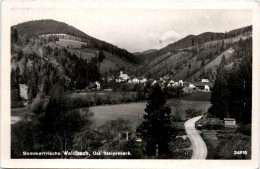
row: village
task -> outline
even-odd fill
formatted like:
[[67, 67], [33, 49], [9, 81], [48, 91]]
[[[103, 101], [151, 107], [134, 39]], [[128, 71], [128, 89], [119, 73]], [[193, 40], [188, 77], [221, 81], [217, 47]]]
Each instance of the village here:
[[[196, 91], [203, 92], [211, 92], [212, 88], [215, 85], [207, 79], [201, 79], [201, 81], [193, 82], [184, 81], [180, 79], [181, 80], [176, 80], [172, 79], [168, 76], [164, 76], [156, 79], [143, 77], [131, 77], [127, 74], [122, 72], [121, 70], [118, 77], [113, 76], [109, 76], [101, 80], [108, 82], [106, 83], [112, 83], [114, 82], [118, 84], [126, 84], [131, 86], [134, 85], [141, 85], [145, 86], [149, 84], [149, 85], [154, 86], [157, 84], [163, 89], [165, 88], [169, 88], [182, 87], [182, 89], [184, 93], [191, 93]], [[107, 91], [112, 91], [112, 89], [108, 88], [102, 88], [102, 83], [97, 81], [95, 82], [90, 84], [87, 88], [87, 90], [98, 91], [102, 90]]]

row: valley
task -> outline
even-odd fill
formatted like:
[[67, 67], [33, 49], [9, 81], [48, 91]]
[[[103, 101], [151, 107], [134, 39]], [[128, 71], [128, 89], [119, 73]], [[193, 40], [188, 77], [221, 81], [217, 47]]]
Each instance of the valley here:
[[[235, 131], [241, 132], [248, 139], [248, 127], [251, 123], [252, 87], [252, 26], [240, 28], [226, 32], [204, 32], [198, 35], [188, 35], [183, 38], [158, 49], [149, 49], [142, 52], [132, 53], [115, 45], [88, 35], [74, 27], [67, 24], [53, 20], [39, 20], [22, 23], [11, 27], [11, 109], [12, 141], [12, 158], [22, 158], [19, 150], [20, 146], [37, 151], [44, 148], [59, 151], [78, 150], [130, 150], [134, 152], [132, 158], [173, 158], [188, 159], [193, 157], [206, 159], [206, 154], [204, 150], [201, 155], [192, 155], [192, 151], [201, 146], [194, 146], [196, 141], [205, 148], [204, 143], [195, 129], [210, 130], [219, 127], [228, 133], [230, 129], [226, 127], [225, 119], [234, 119], [239, 126], [233, 126]], [[192, 131], [185, 130], [185, 123], [193, 126]], [[20, 129], [27, 130], [23, 136], [19, 134]], [[144, 151], [145, 145], [153, 147]], [[162, 135], [164, 139], [158, 139], [157, 135]], [[199, 127], [193, 119], [201, 123]], [[19, 139], [26, 139], [26, 142], [20, 142]], [[159, 156], [156, 148], [159, 144]], [[207, 140], [205, 132], [202, 137]], [[209, 151], [211, 158], [213, 153]], [[121, 156], [116, 158], [126, 158]]]

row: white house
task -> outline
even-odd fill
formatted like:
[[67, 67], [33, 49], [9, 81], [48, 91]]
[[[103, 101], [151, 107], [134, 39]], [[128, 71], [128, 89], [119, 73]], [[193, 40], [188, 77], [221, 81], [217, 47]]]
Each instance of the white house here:
[[122, 82], [121, 78], [117, 78], [116, 81], [116, 83], [118, 83]]
[[146, 83], [148, 81], [146, 80], [148, 79], [144, 78], [140, 80], [140, 83]]
[[88, 88], [94, 90], [100, 90], [101, 88], [101, 87], [100, 83], [96, 81], [96, 82], [90, 84]]
[[132, 83], [137, 84], [140, 82], [138, 78], [135, 77], [132, 81]]
[[101, 89], [101, 87], [100, 83], [96, 81], [95, 83], [96, 85], [96, 89], [99, 90]]
[[175, 82], [172, 80], [170, 80], [167, 86], [170, 87], [171, 87], [175, 86]]
[[201, 82], [209, 82], [209, 80], [207, 79], [202, 79]]
[[194, 85], [201, 90], [208, 91], [210, 91], [210, 88], [212, 88], [214, 84], [210, 82], [195, 82]]
[[120, 71], [119, 79], [120, 78], [121, 78], [125, 81], [131, 78], [126, 74], [123, 74], [123, 71]]
[[195, 88], [195, 85], [191, 83], [189, 84], [189, 88]]
[[182, 86], [183, 86], [183, 81], [181, 80], [179, 80], [179, 85]]
[[207, 85], [205, 85], [204, 90], [206, 91], [210, 91], [210, 87]]
[[233, 118], [224, 118], [224, 121], [225, 127], [236, 127], [236, 120]]
[[128, 81], [129, 84], [132, 84], [133, 82], [132, 78], [131, 80], [130, 78]]

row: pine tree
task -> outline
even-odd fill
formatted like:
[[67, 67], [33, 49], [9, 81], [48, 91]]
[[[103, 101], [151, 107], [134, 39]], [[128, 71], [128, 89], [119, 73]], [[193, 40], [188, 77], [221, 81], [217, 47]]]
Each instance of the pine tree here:
[[201, 63], [201, 67], [202, 69], [205, 65], [205, 58], [203, 56]]
[[36, 96], [38, 92], [38, 79], [34, 63], [33, 62], [32, 68], [30, 74], [30, 76], [28, 82], [28, 100], [30, 104], [32, 101]]
[[11, 41], [12, 43], [16, 43], [18, 40], [18, 32], [16, 28], [14, 28], [11, 33]]
[[20, 93], [19, 78], [19, 74], [20, 72], [18, 66], [15, 71], [13, 69], [11, 72], [11, 106], [14, 107], [18, 106], [19, 101], [21, 100]]
[[165, 154], [169, 153], [168, 143], [170, 142], [172, 134], [171, 119], [171, 111], [170, 107], [164, 107], [164, 103], [165, 104], [167, 100], [165, 95], [157, 84], [148, 98], [147, 105], [145, 109], [145, 113], [143, 117], [143, 122], [138, 129], [137, 132], [140, 133], [142, 138], [146, 144], [145, 147], [144, 153], [148, 155], [155, 155], [156, 151], [156, 147], [158, 146], [158, 151], [159, 155]]
[[105, 57], [105, 56], [102, 50], [99, 52], [98, 59], [99, 60], [97, 61], [102, 62]]

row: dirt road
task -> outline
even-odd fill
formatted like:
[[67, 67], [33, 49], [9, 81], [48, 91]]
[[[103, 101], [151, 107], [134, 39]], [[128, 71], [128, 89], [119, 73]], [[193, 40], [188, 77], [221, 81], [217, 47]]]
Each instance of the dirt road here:
[[195, 125], [196, 121], [197, 121], [203, 116], [200, 116], [193, 118], [185, 122], [185, 128], [187, 135], [189, 138], [191, 142], [191, 147], [193, 151], [192, 158], [190, 159], [206, 159], [207, 153], [207, 148], [205, 143], [199, 134], [199, 131], [195, 129]]

